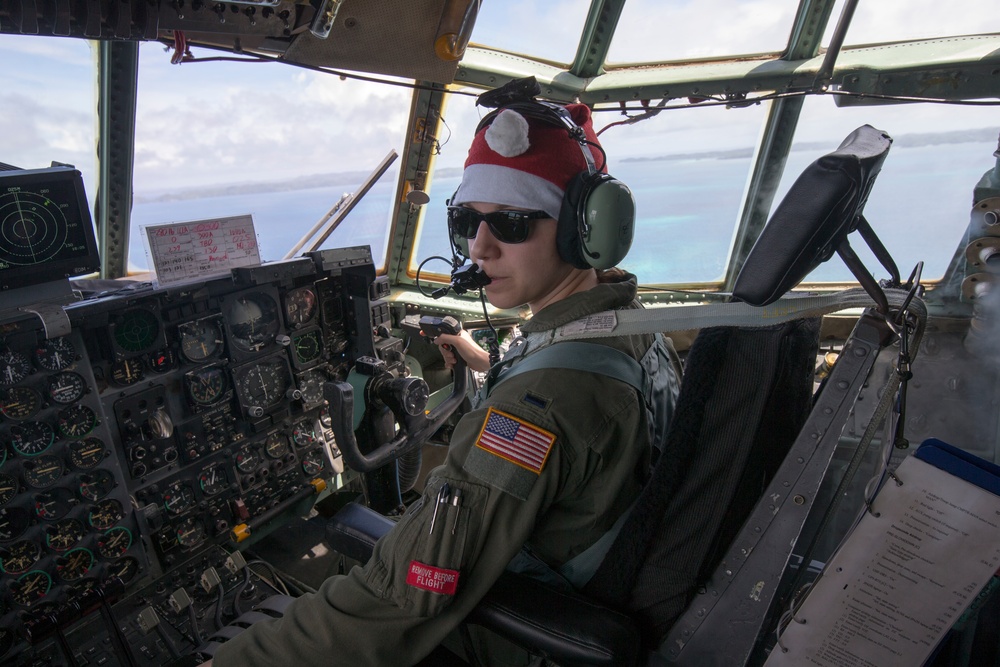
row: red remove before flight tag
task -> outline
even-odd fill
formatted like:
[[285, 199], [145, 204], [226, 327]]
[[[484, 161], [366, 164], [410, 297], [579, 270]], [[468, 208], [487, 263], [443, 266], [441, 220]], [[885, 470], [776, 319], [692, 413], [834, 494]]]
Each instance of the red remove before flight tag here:
[[459, 571], [441, 568], [424, 564], [414, 560], [410, 564], [406, 583], [411, 586], [432, 592], [452, 596], [456, 593], [459, 576]]

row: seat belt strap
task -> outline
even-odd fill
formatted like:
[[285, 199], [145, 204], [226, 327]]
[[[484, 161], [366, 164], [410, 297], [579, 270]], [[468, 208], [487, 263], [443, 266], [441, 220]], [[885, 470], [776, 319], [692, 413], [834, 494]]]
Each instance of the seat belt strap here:
[[504, 369], [496, 379], [494, 385], [521, 373], [540, 369], [557, 368], [585, 371], [605, 375], [631, 385], [641, 393], [645, 391], [645, 373], [640, 364], [627, 354], [604, 344], [568, 341], [555, 345], [551, 345], [526, 356], [516, 364]]

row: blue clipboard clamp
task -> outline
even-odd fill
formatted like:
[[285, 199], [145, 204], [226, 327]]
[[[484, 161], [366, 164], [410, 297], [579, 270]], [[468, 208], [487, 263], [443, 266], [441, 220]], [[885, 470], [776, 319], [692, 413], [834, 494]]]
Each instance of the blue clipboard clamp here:
[[925, 462], [992, 493], [1000, 497], [1000, 466], [975, 456], [958, 448], [939, 440], [931, 438], [923, 442], [912, 455]]

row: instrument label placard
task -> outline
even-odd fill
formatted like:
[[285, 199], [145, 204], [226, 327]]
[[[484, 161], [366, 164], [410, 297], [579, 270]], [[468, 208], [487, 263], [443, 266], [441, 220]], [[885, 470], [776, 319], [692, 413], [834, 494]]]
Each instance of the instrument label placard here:
[[146, 226], [145, 231], [150, 257], [159, 285], [168, 285], [226, 273], [233, 268], [260, 264], [259, 246], [251, 214], [221, 218]]

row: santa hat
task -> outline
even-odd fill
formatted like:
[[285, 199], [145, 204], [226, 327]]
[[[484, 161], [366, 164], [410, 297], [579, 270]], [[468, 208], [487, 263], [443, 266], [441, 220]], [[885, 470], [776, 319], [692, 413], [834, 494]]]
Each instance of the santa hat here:
[[[583, 146], [571, 137], [565, 127], [506, 108], [501, 110], [490, 125], [477, 133], [471, 145], [460, 186], [451, 201], [451, 205], [478, 202], [545, 211], [553, 218], [558, 219], [565, 190], [571, 179], [578, 173], [589, 171], [583, 150], [592, 151], [594, 165], [604, 166], [601, 152], [594, 146]], [[592, 125], [590, 108], [581, 104], [570, 104], [566, 108], [574, 122], [583, 129], [588, 140], [594, 144], [599, 144]]]

